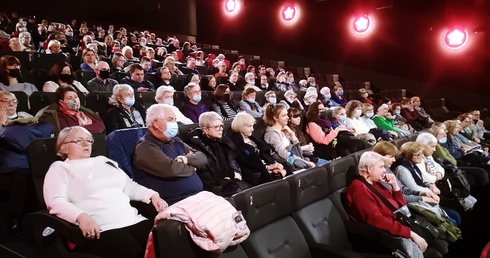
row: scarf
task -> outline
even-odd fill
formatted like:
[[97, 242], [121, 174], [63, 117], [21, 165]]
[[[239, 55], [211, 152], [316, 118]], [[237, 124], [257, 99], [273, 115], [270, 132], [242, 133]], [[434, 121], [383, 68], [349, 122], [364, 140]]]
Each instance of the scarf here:
[[92, 124], [92, 120], [83, 112], [79, 110], [68, 109], [68, 108], [63, 105], [59, 105], [59, 110], [63, 113], [67, 115], [76, 117], [79, 125], [82, 126], [88, 125]]

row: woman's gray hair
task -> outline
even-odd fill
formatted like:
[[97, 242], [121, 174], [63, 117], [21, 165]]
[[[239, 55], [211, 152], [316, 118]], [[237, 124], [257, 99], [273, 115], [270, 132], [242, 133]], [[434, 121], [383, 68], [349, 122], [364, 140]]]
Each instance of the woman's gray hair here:
[[183, 92], [186, 97], [187, 95], [194, 87], [198, 86], [200, 86], [194, 83], [190, 83], [184, 87]]
[[121, 96], [123, 91], [129, 91], [134, 92], [134, 90], [130, 85], [126, 84], [117, 84], [119, 85], [115, 85], [113, 89], [113, 93], [111, 97], [109, 99], [109, 104], [114, 105], [118, 104], [118, 102], [117, 98]]
[[213, 111], [207, 111], [209, 112], [205, 112], [200, 115], [198, 121], [199, 119], [199, 126], [201, 129], [205, 127], [209, 127], [213, 121], [218, 120], [223, 121], [222, 117], [215, 112]]
[[77, 131], [81, 131], [88, 135], [88, 136], [92, 137], [92, 134], [85, 128], [81, 126], [74, 126], [70, 127], [66, 127], [60, 131], [60, 132], [57, 138], [56, 147], [56, 155], [62, 157], [60, 158], [65, 159], [67, 158], [67, 154], [63, 153], [61, 149], [63, 144], [65, 143], [66, 139], [72, 132]]
[[373, 151], [367, 151], [363, 153], [359, 159], [358, 170], [358, 175], [362, 175], [362, 172], [366, 171], [366, 168], [374, 166], [381, 162], [384, 163], [384, 160], [383, 156]]
[[158, 104], [158, 99], [162, 97], [165, 92], [169, 92], [174, 93], [175, 91], [175, 89], [171, 86], [161, 86], [157, 88], [155, 95], [155, 100]]
[[264, 95], [265, 98], [269, 98], [270, 96], [274, 94], [275, 95], [276, 95], [275, 91], [269, 90], [271, 91], [267, 91]]
[[152, 104], [146, 111], [146, 124], [149, 128], [153, 121], [160, 119], [164, 119], [165, 116], [165, 112], [168, 110], [172, 110], [172, 106], [171, 106], [167, 104]]
[[437, 139], [433, 134], [425, 132], [421, 132], [423, 133], [419, 133], [416, 139], [416, 142], [420, 143], [427, 146], [429, 145], [433, 145], [437, 144], [438, 140]]

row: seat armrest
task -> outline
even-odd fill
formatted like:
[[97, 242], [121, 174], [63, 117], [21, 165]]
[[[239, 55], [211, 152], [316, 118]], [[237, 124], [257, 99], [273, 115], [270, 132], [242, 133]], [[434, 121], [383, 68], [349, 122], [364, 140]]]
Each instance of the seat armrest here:
[[62, 219], [50, 214], [47, 210], [39, 211], [27, 214], [24, 219], [25, 223], [25, 227], [24, 230], [28, 230], [29, 228], [34, 226], [49, 227], [53, 229], [57, 232], [66, 240], [74, 244], [80, 244], [86, 241], [79, 227]]
[[401, 237], [394, 236], [385, 231], [376, 228], [372, 226], [365, 223], [350, 220], [345, 222], [346, 229], [348, 238], [352, 245], [354, 250], [362, 252], [377, 253], [385, 254], [386, 253], [391, 253], [399, 250], [403, 250]]

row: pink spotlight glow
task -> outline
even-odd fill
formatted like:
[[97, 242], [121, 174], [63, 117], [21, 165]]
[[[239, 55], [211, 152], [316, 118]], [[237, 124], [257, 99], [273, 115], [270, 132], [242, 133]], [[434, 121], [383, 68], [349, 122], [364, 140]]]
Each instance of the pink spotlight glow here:
[[289, 22], [293, 21], [296, 17], [297, 9], [295, 5], [289, 4], [290, 5], [285, 5], [282, 11], [282, 18], [287, 22]]
[[460, 49], [465, 46], [468, 41], [469, 37], [469, 35], [467, 31], [463, 29], [451, 29], [446, 32], [444, 36], [444, 43], [447, 48], [454, 49]]
[[236, 0], [227, 0], [225, 5], [225, 9], [227, 12], [231, 12], [235, 11], [237, 3]]
[[364, 34], [371, 30], [372, 25], [372, 21], [370, 17], [367, 15], [361, 15], [355, 19], [352, 25], [353, 25], [354, 32], [355, 32], [358, 34]]

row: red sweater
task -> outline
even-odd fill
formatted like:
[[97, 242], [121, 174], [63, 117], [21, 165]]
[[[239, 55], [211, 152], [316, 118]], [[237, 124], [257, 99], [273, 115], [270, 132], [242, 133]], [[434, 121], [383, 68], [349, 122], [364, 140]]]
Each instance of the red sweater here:
[[[371, 191], [365, 184], [358, 180], [354, 180], [349, 186], [346, 193], [346, 210], [351, 220], [363, 222], [379, 229], [384, 230], [393, 235], [409, 238], [411, 229], [397, 221], [396, 217], [393, 213], [376, 194]], [[394, 191], [393, 194], [380, 183], [374, 183], [373, 187], [377, 190], [391, 202], [394, 207], [398, 208], [406, 204], [405, 200], [401, 191]]]

